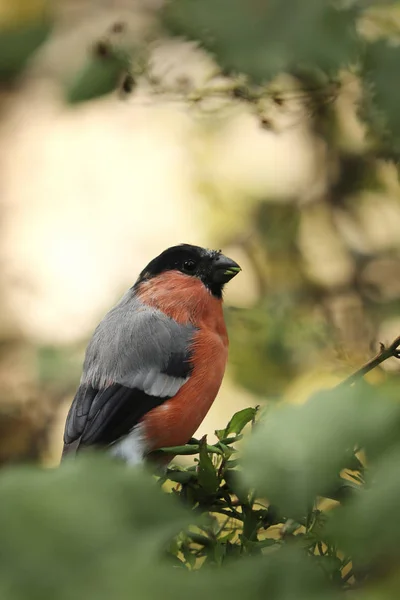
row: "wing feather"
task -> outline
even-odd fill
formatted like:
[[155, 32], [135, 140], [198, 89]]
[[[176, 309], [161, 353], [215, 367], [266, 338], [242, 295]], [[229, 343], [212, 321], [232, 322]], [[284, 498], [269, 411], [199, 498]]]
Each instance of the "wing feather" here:
[[178, 324], [160, 311], [145, 306], [136, 298], [132, 290], [106, 316], [97, 328], [87, 348], [81, 384], [74, 399], [67, 418], [64, 435], [64, 454], [92, 445], [109, 445], [130, 432], [146, 413], [175, 395], [188, 379], [192, 370], [191, 349], [195, 329], [191, 324], [185, 325]]

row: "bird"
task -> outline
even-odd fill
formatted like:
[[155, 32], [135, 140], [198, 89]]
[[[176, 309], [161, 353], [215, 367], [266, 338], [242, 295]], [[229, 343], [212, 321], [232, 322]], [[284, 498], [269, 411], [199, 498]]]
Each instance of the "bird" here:
[[[224, 376], [228, 353], [228, 336], [222, 307], [224, 286], [241, 271], [240, 265], [220, 252], [185, 243], [170, 247], [153, 259], [142, 271], [134, 284], [105, 316], [95, 330], [86, 350], [80, 383], [66, 418], [61, 462], [87, 449], [101, 449], [130, 465], [142, 464], [150, 454], [162, 448], [184, 445], [190, 441], [215, 400]], [[168, 463], [174, 456], [168, 456]]]

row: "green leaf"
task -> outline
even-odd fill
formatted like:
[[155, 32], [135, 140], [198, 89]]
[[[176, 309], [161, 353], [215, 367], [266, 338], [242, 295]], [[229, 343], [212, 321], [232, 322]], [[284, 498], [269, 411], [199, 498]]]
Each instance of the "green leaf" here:
[[178, 483], [185, 484], [197, 479], [197, 475], [196, 472], [192, 472], [185, 470], [169, 469], [167, 472], [167, 478], [172, 481]]
[[194, 567], [196, 562], [196, 558], [194, 554], [191, 552], [190, 548], [187, 544], [183, 544], [181, 550], [184, 557], [185, 563], [186, 563], [192, 568]]
[[198, 470], [198, 481], [199, 485], [203, 488], [206, 493], [211, 495], [215, 493], [218, 488], [219, 483], [217, 474], [211, 459], [207, 451], [206, 436], [200, 441], [199, 463]]
[[226, 553], [226, 545], [223, 544], [218, 541], [214, 544], [213, 551], [213, 556], [215, 563], [219, 566], [221, 566], [224, 560]]
[[237, 412], [233, 416], [224, 430], [216, 430], [215, 433], [219, 440], [224, 440], [229, 442], [230, 440], [225, 440], [231, 433], [240, 434], [246, 425], [254, 419], [257, 413], [258, 408], [252, 408], [250, 407]]
[[178, 446], [161, 448], [156, 451], [164, 454], [179, 455], [194, 455], [199, 453], [199, 445], [185, 445], [183, 446]]
[[222, 544], [226, 544], [231, 541], [233, 540], [233, 538], [237, 535], [237, 531], [235, 528], [227, 533], [218, 537], [218, 542]]
[[221, 449], [223, 453], [225, 458], [228, 458], [237, 451], [235, 449], [230, 447], [226, 445], [220, 441], [218, 445]]
[[380, 395], [366, 384], [361, 383], [353, 388], [318, 393], [302, 406], [281, 406], [269, 412], [267, 418], [259, 424], [245, 448], [240, 475], [245, 485], [253, 486], [286, 515], [299, 520], [305, 517], [317, 496], [331, 493], [337, 483], [339, 473], [348, 461], [349, 451], [357, 445], [366, 448], [369, 458], [373, 459], [383, 453], [395, 443], [400, 433], [400, 405]]
[[[155, 452], [159, 452], [167, 454], [176, 455], [191, 455], [198, 454], [200, 449], [200, 444], [186, 444], [188, 445], [162, 448], [159, 449]], [[213, 453], [221, 455], [223, 454], [223, 451], [215, 446], [211, 445], [207, 445], [207, 450], [209, 453]]]
[[391, 145], [396, 152], [400, 152], [400, 113], [398, 109], [400, 102], [400, 85], [399, 81], [400, 67], [400, 45], [391, 45], [385, 41], [381, 40], [367, 45], [363, 70], [363, 76], [367, 86], [366, 93], [366, 102], [363, 115], [370, 124], [373, 130]]
[[337, 483], [330, 488], [329, 490], [325, 491], [325, 497], [336, 500], [340, 502], [352, 497], [355, 494], [360, 492], [362, 488], [361, 486], [346, 479], [339, 477], [337, 479]]
[[242, 504], [247, 504], [249, 501], [249, 494], [250, 492], [245, 486], [241, 485], [240, 475], [238, 470], [234, 469], [226, 469], [224, 472], [224, 478], [228, 485], [231, 493], [233, 492], [238, 498]]
[[166, 6], [163, 17], [164, 24], [170, 32], [200, 41], [206, 49], [212, 52], [223, 69], [246, 74], [256, 82], [265, 82], [277, 73], [305, 67], [320, 68], [327, 72], [335, 71], [356, 59], [358, 52], [358, 39], [355, 25], [356, 9], [339, 10], [330, 0], [288, 0], [284, 2], [280, 0], [174, 0]]
[[[222, 448], [224, 452], [228, 449], [235, 452], [236, 450], [228, 447], [231, 444], [233, 444], [241, 440], [244, 437], [241, 435], [236, 435], [238, 436], [231, 437], [231, 436], [219, 439], [219, 441], [218, 446]], [[215, 434], [219, 436], [223, 435], [225, 431], [225, 429], [223, 430], [217, 430], [216, 429]]]
[[72, 104], [88, 101], [107, 94], [116, 89], [119, 81], [123, 73], [129, 69], [129, 59], [126, 53], [114, 50], [110, 47], [104, 55], [100, 55], [93, 54], [73, 81], [67, 86], [66, 93], [67, 101]]
[[0, 30], [0, 81], [9, 82], [18, 77], [37, 48], [45, 41], [52, 29], [52, 24], [50, 19], [43, 19]]
[[386, 556], [398, 555], [398, 542], [400, 535], [399, 507], [400, 487], [399, 471], [400, 459], [400, 447], [396, 447], [374, 464], [369, 475], [369, 485], [364, 489], [360, 489], [352, 501], [336, 510], [329, 522], [327, 528], [329, 538], [334, 540], [346, 553], [357, 558], [357, 564], [365, 564], [374, 559], [381, 559]]
[[254, 541], [250, 540], [246, 540], [246, 546], [248, 550], [252, 550], [256, 551], [261, 549], [266, 548], [280, 544], [280, 541], [275, 540], [266, 538], [267, 539]]
[[[163, 564], [161, 558], [171, 539], [189, 524], [189, 515], [177, 502], [175, 498], [161, 492], [149, 474], [106, 459], [102, 456], [70, 461], [58, 469], [48, 470], [22, 468], [0, 472], [0, 525], [1, 533], [0, 562], [0, 597], [4, 600], [36, 600], [80, 598], [103, 600], [113, 597], [125, 600], [132, 597], [132, 589], [141, 590], [155, 567]], [[137, 591], [138, 597], [146, 598], [148, 594]], [[153, 593], [162, 589], [162, 584]]]

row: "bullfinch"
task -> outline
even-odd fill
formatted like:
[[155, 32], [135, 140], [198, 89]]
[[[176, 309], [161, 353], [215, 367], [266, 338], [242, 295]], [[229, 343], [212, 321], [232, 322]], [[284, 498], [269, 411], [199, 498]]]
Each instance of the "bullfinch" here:
[[131, 464], [140, 463], [147, 454], [162, 447], [170, 447], [187, 443], [200, 425], [216, 397], [224, 375], [228, 350], [228, 337], [222, 309], [223, 286], [241, 270], [238, 264], [218, 251], [210, 250], [187, 244], [181, 244], [167, 249], [151, 261], [140, 274], [136, 282], [99, 324], [87, 348], [81, 380], [67, 417], [64, 434], [64, 446], [62, 458], [92, 446], [106, 448], [113, 455]]

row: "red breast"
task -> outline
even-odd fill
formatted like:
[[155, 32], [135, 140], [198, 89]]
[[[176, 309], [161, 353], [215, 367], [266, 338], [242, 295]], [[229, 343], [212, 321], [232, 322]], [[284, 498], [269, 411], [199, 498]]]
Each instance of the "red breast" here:
[[157, 278], [141, 284], [138, 296], [146, 304], [159, 309], [179, 323], [192, 323], [198, 330], [194, 335], [192, 359], [193, 370], [189, 379], [181, 388], [175, 396], [150, 412], [142, 420], [146, 433], [146, 438], [151, 450], [158, 448], [185, 444], [193, 435], [205, 417], [217, 394], [223, 379], [228, 353], [228, 338], [222, 308], [222, 301], [212, 296], [200, 280], [175, 271], [162, 273]]

